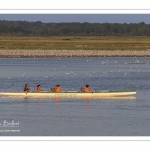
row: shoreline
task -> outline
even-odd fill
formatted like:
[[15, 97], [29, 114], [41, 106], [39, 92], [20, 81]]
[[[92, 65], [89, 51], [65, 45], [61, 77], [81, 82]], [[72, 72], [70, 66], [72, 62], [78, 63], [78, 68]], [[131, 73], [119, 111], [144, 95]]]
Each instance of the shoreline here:
[[42, 58], [61, 57], [150, 57], [150, 50], [0, 50], [0, 58], [22, 58], [26, 57], [31, 58], [37, 57]]

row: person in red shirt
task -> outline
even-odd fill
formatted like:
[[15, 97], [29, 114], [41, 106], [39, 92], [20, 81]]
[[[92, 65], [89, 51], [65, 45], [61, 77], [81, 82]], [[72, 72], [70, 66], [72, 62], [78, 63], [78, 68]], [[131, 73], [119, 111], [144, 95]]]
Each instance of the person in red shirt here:
[[61, 92], [62, 91], [60, 85], [56, 85], [55, 87], [54, 85], [54, 88], [50, 89], [54, 92]]
[[89, 85], [85, 85], [81, 90], [81, 91], [86, 92], [91, 92]]
[[36, 90], [36, 92], [41, 92], [42, 90], [41, 91], [41, 86], [39, 85], [37, 85]]

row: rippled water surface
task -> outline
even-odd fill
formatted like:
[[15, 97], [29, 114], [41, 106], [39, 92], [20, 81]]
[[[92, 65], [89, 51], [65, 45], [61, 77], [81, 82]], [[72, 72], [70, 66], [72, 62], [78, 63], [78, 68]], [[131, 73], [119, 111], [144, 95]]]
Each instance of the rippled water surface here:
[[[115, 98], [106, 99], [102, 98], [92, 99], [88, 98], [33, 98], [0, 96], [0, 136], [16, 136], [14, 135], [22, 136], [149, 136], [150, 134], [150, 92], [150, 58], [146, 57], [136, 58], [137, 57], [119, 58], [112, 57], [110, 58], [0, 58], [0, 91], [19, 91], [23, 90], [24, 84], [27, 82], [31, 90], [35, 90], [36, 84], [41, 84], [41, 88], [44, 90], [48, 90], [56, 84], [60, 84], [64, 91], [74, 90], [78, 90], [86, 84], [90, 85], [91, 89], [96, 90], [115, 90], [134, 89], [138, 91], [135, 97]], [[8, 125], [9, 123], [13, 123], [13, 127]]]

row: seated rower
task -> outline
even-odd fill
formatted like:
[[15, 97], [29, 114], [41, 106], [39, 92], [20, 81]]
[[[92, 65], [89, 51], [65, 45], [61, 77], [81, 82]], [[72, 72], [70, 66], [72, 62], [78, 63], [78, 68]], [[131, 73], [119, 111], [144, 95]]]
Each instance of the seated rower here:
[[55, 87], [54, 85], [54, 88], [50, 89], [54, 92], [61, 92], [62, 91], [60, 85], [56, 85]]
[[80, 91], [87, 92], [91, 92], [89, 85], [85, 85]]
[[25, 84], [24, 91], [25, 92], [29, 92], [30, 89], [28, 88], [28, 84]]
[[40, 85], [37, 85], [36, 90], [36, 92], [41, 92], [42, 91]]

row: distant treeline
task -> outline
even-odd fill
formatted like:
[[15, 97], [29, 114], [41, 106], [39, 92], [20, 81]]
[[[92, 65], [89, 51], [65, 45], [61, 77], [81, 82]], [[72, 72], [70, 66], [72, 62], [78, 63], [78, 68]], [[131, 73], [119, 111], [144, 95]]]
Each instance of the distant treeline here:
[[75, 35], [82, 36], [150, 36], [150, 24], [146, 24], [143, 22], [137, 23], [132, 23], [128, 24], [124, 23], [123, 24], [119, 23], [86, 23], [88, 22], [82, 23], [75, 22], [71, 23], [43, 23], [39, 21], [35, 22], [19, 21], [10, 21], [0, 20], [0, 36], [62, 36], [77, 36]]

